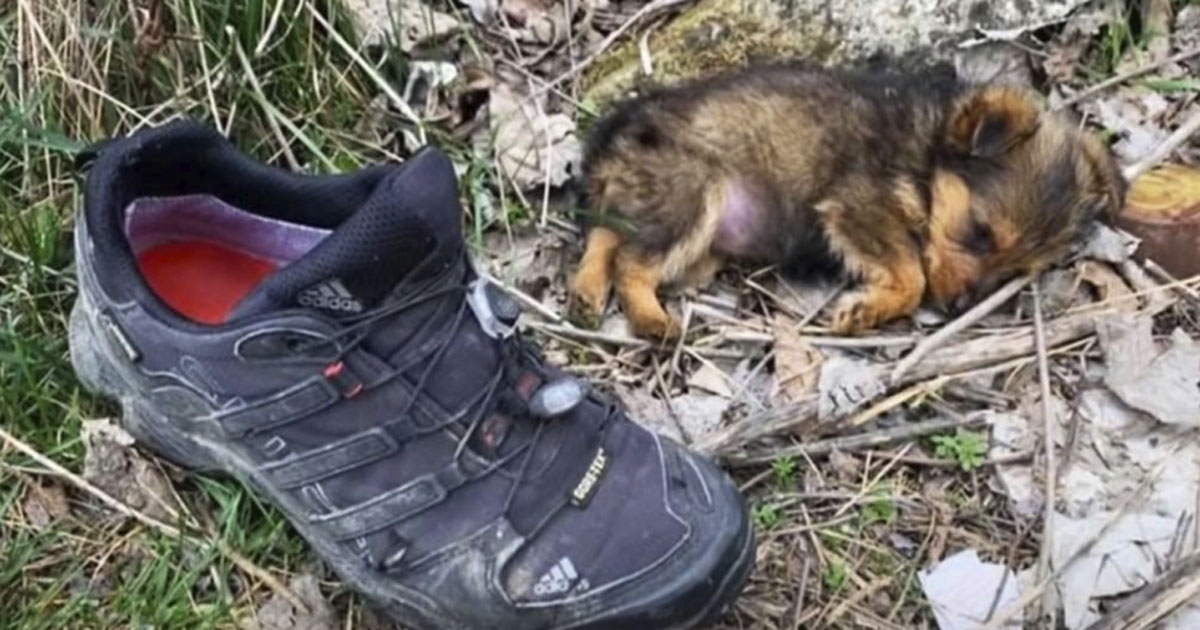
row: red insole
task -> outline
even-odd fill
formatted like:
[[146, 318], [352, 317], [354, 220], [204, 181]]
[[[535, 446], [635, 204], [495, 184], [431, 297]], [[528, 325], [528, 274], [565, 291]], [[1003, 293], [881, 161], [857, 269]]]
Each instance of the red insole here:
[[219, 245], [196, 241], [180, 241], [166, 243], [147, 250], [138, 257], [140, 271], [156, 294], [174, 309], [190, 319], [207, 324], [222, 324], [239, 301], [277, 268], [273, 263]]

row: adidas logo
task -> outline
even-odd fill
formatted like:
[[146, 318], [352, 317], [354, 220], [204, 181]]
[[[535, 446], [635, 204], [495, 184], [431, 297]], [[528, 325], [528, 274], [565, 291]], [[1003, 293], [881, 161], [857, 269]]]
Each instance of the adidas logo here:
[[546, 596], [563, 594], [570, 590], [575, 581], [579, 576], [571, 560], [567, 557], [563, 557], [546, 573], [536, 583], [533, 590], [536, 596]]
[[300, 305], [306, 307], [324, 309], [339, 312], [360, 313], [363, 309], [362, 304], [350, 293], [339, 279], [334, 278], [304, 290], [298, 296], [297, 300]]

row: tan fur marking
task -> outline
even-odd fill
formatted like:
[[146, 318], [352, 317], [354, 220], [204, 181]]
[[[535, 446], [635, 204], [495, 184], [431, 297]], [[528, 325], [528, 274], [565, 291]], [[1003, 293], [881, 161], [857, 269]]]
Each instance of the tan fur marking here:
[[572, 290], [575, 298], [573, 305], [574, 314], [581, 323], [591, 326], [598, 325], [612, 286], [611, 271], [614, 256], [621, 241], [620, 235], [608, 227], [598, 226], [589, 230], [585, 251], [572, 284]]
[[955, 237], [961, 233], [966, 222], [970, 220], [970, 193], [964, 181], [955, 174], [940, 170], [935, 173], [933, 180], [928, 242], [923, 253], [931, 297], [943, 307], [976, 282], [981, 274], [981, 260], [962, 249]]
[[858, 334], [880, 324], [910, 313], [918, 307], [925, 290], [926, 281], [918, 253], [900, 246], [893, 250], [884, 258], [865, 256], [849, 234], [842, 229], [841, 221], [845, 208], [837, 202], [824, 201], [817, 204], [828, 219], [824, 226], [832, 249], [840, 253], [847, 269], [862, 279], [862, 288], [840, 298], [835, 306], [831, 328], [837, 334]]
[[915, 226], [920, 226], [927, 221], [925, 206], [916, 186], [910, 178], [897, 178], [893, 186], [893, 194], [906, 221]]
[[704, 260], [712, 249], [713, 240], [724, 210], [728, 183], [723, 181], [706, 186], [702, 211], [691, 231], [668, 252], [663, 261], [661, 274], [662, 282], [670, 284], [683, 279], [689, 274], [692, 267]]
[[616, 290], [635, 335], [652, 337], [664, 340], [676, 338], [680, 332], [680, 327], [673, 317], [665, 311], [657, 296], [657, 290], [661, 282], [661, 261], [646, 257], [626, 248], [617, 252], [615, 263], [615, 284]]
[[[1039, 112], [1036, 106], [1025, 91], [1011, 86], [991, 86], [977, 90], [962, 100], [951, 117], [949, 133], [950, 144], [964, 154], [989, 155], [998, 155], [1030, 135], [1037, 129]], [[980, 134], [991, 123], [998, 119], [1004, 122], [1003, 137], [986, 139], [999, 142], [995, 144], [983, 144], [984, 139]]]

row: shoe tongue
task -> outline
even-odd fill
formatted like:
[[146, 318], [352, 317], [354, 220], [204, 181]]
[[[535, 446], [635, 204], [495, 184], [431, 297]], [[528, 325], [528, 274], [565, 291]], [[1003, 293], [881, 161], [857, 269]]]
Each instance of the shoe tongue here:
[[457, 179], [451, 163], [445, 155], [432, 147], [417, 153], [392, 173], [387, 174], [363, 205], [306, 255], [269, 276], [239, 303], [230, 316], [230, 320], [286, 308], [314, 308], [335, 316], [354, 315], [372, 307], [388, 295], [399, 283], [415, 274], [432, 273], [458, 257], [462, 244]]

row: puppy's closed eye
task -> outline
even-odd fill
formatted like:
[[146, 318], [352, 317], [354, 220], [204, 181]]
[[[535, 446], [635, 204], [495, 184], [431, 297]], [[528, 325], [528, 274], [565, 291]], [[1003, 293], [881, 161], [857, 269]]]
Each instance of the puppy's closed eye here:
[[991, 252], [995, 249], [995, 240], [993, 231], [989, 225], [973, 218], [971, 220], [962, 243], [966, 249], [973, 253], [979, 254], [983, 254]]

